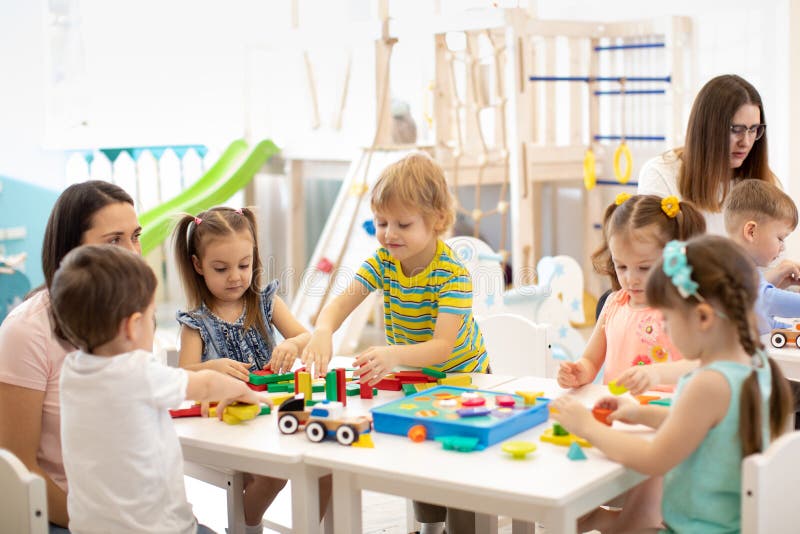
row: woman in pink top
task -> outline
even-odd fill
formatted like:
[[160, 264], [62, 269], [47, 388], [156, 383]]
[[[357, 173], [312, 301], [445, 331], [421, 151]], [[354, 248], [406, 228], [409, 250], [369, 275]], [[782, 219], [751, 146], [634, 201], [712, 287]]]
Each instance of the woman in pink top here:
[[70, 186], [60, 195], [51, 213], [45, 231], [42, 256], [45, 284], [33, 292], [26, 301], [12, 311], [0, 326], [0, 447], [10, 450], [32, 471], [42, 476], [47, 481], [48, 515], [51, 525], [66, 527], [68, 523], [66, 500], [67, 483], [62, 462], [60, 436], [59, 379], [62, 362], [67, 353], [76, 349], [62, 337], [52, 318], [48, 290], [62, 258], [72, 249], [80, 245], [111, 243], [141, 253], [139, 238], [141, 230], [131, 197], [118, 186], [102, 181], [90, 181]]
[[[661, 312], [648, 306], [645, 296], [645, 288], [650, 269], [661, 258], [663, 249], [668, 242], [675, 239], [684, 240], [705, 232], [704, 216], [690, 202], [679, 202], [676, 197], [662, 198], [650, 195], [632, 196], [622, 193], [606, 211], [604, 219], [604, 244], [592, 257], [595, 270], [611, 278], [613, 293], [608, 297], [582, 357], [576, 362], [562, 363], [557, 377], [560, 387], [571, 388], [591, 383], [605, 365], [604, 382], [615, 381], [637, 394], [661, 384], [675, 384], [680, 376], [696, 365], [684, 360], [666, 335]], [[629, 492], [624, 499], [625, 505], [621, 514], [609, 513], [599, 509], [581, 519], [580, 531], [596, 529], [617, 532], [652, 526], [661, 522], [661, 478], [655, 478], [644, 482]]]

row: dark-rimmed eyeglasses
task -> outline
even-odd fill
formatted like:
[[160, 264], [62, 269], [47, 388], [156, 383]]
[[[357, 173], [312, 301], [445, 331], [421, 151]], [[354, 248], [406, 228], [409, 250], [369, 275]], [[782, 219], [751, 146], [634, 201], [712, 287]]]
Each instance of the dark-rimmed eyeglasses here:
[[742, 124], [735, 124], [730, 126], [731, 135], [739, 139], [743, 139], [747, 135], [754, 138], [754, 140], [758, 140], [765, 134], [766, 124], [757, 124], [749, 127]]

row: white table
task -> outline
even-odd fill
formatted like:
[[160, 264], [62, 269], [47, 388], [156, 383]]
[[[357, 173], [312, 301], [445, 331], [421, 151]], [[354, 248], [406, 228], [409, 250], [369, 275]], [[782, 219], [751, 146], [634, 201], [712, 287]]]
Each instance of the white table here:
[[[332, 472], [327, 467], [309, 464], [304, 461], [305, 456], [312, 451], [343, 449], [358, 451], [365, 451], [370, 449], [344, 447], [333, 442], [316, 444], [309, 441], [301, 431], [293, 435], [283, 435], [278, 431], [275, 415], [264, 415], [240, 425], [227, 425], [215, 419], [201, 418], [180, 418], [174, 420], [185, 460], [209, 467], [290, 479], [292, 491], [292, 523], [294, 532], [315, 533], [320, 531], [318, 507], [318, 479]], [[363, 400], [356, 396], [347, 398], [348, 412], [353, 415], [402, 396], [401, 392], [380, 391], [373, 400]], [[475, 374], [472, 382], [481, 388], [489, 388], [513, 380], [510, 376]], [[350, 365], [352, 358], [337, 358], [332, 361], [333, 366], [341, 367]]]
[[[342, 447], [319, 447], [306, 449], [304, 463], [333, 473], [334, 532], [361, 532], [361, 490], [369, 490], [393, 494], [441, 505], [473, 510], [482, 514], [505, 515], [528, 523], [542, 521], [550, 532], [574, 533], [580, 516], [640, 483], [646, 477], [605, 458], [603, 454], [591, 448], [585, 450], [589, 461], [571, 461], [566, 457], [567, 448], [539, 442], [539, 435], [550, 425], [544, 424], [511, 438], [536, 442], [539, 449], [525, 460], [514, 460], [500, 450], [499, 444], [482, 451], [459, 453], [443, 450], [440, 444], [432, 441], [416, 444], [404, 437], [377, 432], [373, 433], [374, 449]], [[504, 381], [491, 387], [503, 391], [543, 391], [552, 398], [564, 393], [553, 380], [532, 377]], [[576, 392], [590, 405], [593, 400], [608, 393], [603, 386], [587, 386]]]
[[795, 381], [800, 381], [800, 349], [788, 345], [780, 349], [773, 348], [767, 338], [764, 342], [767, 354], [779, 365], [783, 373], [787, 379]]

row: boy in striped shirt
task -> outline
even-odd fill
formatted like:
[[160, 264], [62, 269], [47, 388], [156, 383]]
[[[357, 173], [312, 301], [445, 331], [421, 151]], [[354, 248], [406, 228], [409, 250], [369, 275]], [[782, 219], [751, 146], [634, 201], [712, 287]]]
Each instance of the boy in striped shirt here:
[[[397, 366], [432, 367], [447, 372], [488, 372], [489, 361], [482, 336], [472, 314], [472, 283], [469, 273], [441, 238], [455, 221], [453, 201], [440, 166], [425, 154], [414, 153], [387, 167], [382, 173], [372, 192], [371, 203], [380, 248], [362, 264], [346, 291], [324, 307], [318, 316], [313, 334], [301, 357], [307, 367], [314, 366], [317, 375], [324, 376], [332, 353], [332, 335], [352, 311], [374, 290], [383, 290], [384, 323], [387, 345], [370, 347], [355, 359], [356, 375], [372, 386]], [[423, 532], [435, 532], [445, 520], [445, 508], [414, 502], [417, 518], [423, 525]], [[475, 514], [451, 509], [447, 513], [448, 532], [472, 532]]]

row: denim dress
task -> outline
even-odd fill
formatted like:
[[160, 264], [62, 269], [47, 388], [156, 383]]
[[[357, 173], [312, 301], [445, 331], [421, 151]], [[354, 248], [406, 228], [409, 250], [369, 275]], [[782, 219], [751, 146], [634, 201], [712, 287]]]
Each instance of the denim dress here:
[[272, 352], [276, 344], [274, 327], [272, 323], [273, 299], [278, 287], [278, 280], [273, 280], [261, 292], [259, 302], [262, 318], [267, 328], [267, 338], [263, 337], [255, 327], [244, 331], [244, 320], [247, 309], [243, 310], [239, 318], [233, 324], [216, 316], [204, 303], [198, 308], [190, 312], [178, 311], [176, 317], [179, 323], [199, 332], [203, 343], [202, 362], [220, 358], [228, 358], [249, 364], [251, 370], [261, 370], [270, 361]]

